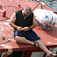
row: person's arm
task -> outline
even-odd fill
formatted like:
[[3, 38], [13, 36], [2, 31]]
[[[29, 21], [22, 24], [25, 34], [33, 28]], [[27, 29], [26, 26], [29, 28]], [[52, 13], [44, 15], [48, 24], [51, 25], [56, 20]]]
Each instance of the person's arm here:
[[16, 20], [16, 14], [14, 13], [11, 17], [9, 22], [10, 26], [11, 26], [19, 31], [21, 31], [22, 27], [15, 25], [14, 23]]
[[8, 51], [7, 53], [2, 56], [4, 57], [9, 57], [9, 55], [11, 55], [13, 51], [11, 47], [10, 48], [9, 46]]

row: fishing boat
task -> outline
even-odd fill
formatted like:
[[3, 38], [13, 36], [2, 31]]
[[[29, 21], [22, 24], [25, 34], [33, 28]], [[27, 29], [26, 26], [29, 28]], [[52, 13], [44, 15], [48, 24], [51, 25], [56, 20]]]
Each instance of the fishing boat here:
[[[46, 55], [43, 51], [42, 49], [41, 51], [41, 49], [30, 45], [18, 43], [14, 40], [14, 29], [9, 25], [9, 21], [11, 16], [15, 11], [20, 10], [27, 6], [30, 6], [33, 12], [35, 9], [43, 9], [50, 10], [56, 13], [57, 14], [55, 11], [45, 4], [41, 2], [30, 1], [20, 0], [0, 0], [0, 57], [4, 57], [2, 55], [6, 52], [7, 52], [9, 47], [11, 47], [14, 53], [15, 52], [23, 51], [21, 56], [19, 57], [46, 57]], [[32, 29], [37, 33], [35, 34], [39, 35], [44, 44], [48, 47], [47, 48], [54, 52], [56, 52], [56, 51], [57, 47], [56, 49], [57, 45], [57, 25], [54, 25], [56, 26], [52, 29], [54, 30], [45, 30], [41, 29], [37, 24], [36, 28]]]

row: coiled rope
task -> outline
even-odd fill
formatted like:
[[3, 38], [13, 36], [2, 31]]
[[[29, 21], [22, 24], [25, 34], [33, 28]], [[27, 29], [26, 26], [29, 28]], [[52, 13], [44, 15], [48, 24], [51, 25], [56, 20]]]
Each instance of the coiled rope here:
[[[6, 43], [10, 41], [13, 34], [13, 32], [12, 32], [9, 39], [4, 42], [0, 43], [1, 44], [2, 44]], [[0, 20], [0, 21], [4, 21], [9, 19], [3, 19], [5, 20]]]

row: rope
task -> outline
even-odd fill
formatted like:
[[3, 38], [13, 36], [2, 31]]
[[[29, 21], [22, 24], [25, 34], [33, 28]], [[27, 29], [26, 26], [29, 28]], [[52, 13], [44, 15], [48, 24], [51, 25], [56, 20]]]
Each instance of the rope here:
[[41, 3], [37, 4], [32, 10], [33, 11], [36, 7], [40, 5]]
[[13, 34], [13, 32], [12, 32], [10, 37], [7, 41], [0, 43], [0, 44], [4, 44], [5, 43], [10, 42], [10, 40]]
[[[13, 32], [12, 32], [9, 39], [7, 41], [0, 43], [1, 44], [3, 44], [9, 42], [12, 36]], [[8, 19], [2, 19], [4, 20], [0, 20], [1, 21], [10, 20]]]
[[0, 19], [0, 21], [3, 21], [8, 20], [10, 19]]
[[19, 8], [17, 6], [13, 5], [14, 6], [6, 5], [5, 4], [4, 8], [9, 7], [13, 7], [18, 9], [19, 11]]
[[[53, 23], [53, 15], [49, 12], [46, 10], [52, 16], [52, 23]], [[48, 19], [49, 19], [49, 18]], [[49, 20], [48, 20], [49, 21]]]

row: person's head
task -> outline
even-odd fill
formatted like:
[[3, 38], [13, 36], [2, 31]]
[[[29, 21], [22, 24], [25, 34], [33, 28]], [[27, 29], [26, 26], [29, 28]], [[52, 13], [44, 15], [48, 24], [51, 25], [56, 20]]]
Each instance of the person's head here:
[[32, 11], [30, 7], [28, 7], [28, 6], [23, 9], [23, 14], [25, 17], [29, 16]]

